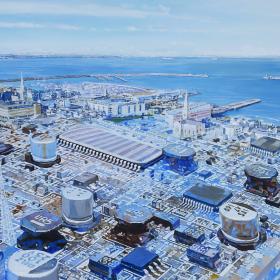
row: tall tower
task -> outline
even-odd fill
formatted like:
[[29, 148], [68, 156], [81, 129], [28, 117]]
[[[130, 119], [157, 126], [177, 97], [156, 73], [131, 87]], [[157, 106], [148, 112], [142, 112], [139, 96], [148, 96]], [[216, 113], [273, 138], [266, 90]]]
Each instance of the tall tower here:
[[0, 163], [0, 199], [1, 207], [0, 205], [1, 215], [1, 230], [2, 238], [3, 242], [13, 247], [16, 243], [16, 236], [15, 231], [13, 225], [12, 216], [9, 207], [5, 192], [5, 185], [4, 180], [2, 174], [2, 167]]
[[24, 83], [22, 73], [21, 74], [21, 79], [19, 91], [20, 97], [20, 101], [24, 101]]
[[184, 119], [188, 119], [189, 117], [189, 95], [187, 91], [186, 90], [185, 96], [183, 110], [183, 117]]

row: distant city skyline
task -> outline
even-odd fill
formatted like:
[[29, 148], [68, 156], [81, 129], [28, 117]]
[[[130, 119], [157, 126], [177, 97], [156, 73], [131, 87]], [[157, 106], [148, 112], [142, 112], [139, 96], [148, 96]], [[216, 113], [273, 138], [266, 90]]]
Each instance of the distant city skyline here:
[[149, 0], [102, 0], [50, 0], [46, 1], [38, 0], [0, 0], [0, 33], [1, 37], [0, 54], [49, 55], [105, 55], [128, 56], [218, 56], [241, 57], [267, 57], [280, 56], [280, 2], [276, 0], [261, 1], [257, 0]]

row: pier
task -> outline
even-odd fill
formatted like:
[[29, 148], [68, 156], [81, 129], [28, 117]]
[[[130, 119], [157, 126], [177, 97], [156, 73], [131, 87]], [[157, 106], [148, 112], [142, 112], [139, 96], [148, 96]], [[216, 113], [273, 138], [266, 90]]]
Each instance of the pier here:
[[214, 107], [212, 111], [212, 115], [217, 115], [222, 114], [229, 111], [235, 110], [249, 106], [256, 104], [261, 102], [261, 99], [247, 99], [247, 100], [236, 102], [230, 103], [222, 106]]
[[[141, 77], [145, 76], [164, 77], [175, 77], [204, 78], [208, 78], [208, 74], [202, 74], [180, 73], [113, 73], [111, 74], [78, 74], [58, 75], [46, 76], [28, 77], [24, 77], [25, 82], [26, 81], [42, 81], [47, 80], [68, 79], [89, 78], [94, 78], [97, 80], [119, 80], [123, 82], [127, 82], [128, 81], [124, 78], [131, 77]], [[0, 79], [0, 83], [20, 82], [20, 78], [12, 78], [10, 79]]]

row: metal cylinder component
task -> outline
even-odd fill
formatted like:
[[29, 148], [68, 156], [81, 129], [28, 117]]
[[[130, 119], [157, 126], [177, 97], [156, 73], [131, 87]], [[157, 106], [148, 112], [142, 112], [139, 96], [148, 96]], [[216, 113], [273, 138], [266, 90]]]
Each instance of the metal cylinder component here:
[[68, 187], [62, 190], [62, 215], [64, 220], [69, 223], [76, 225], [86, 223], [91, 220], [92, 220], [93, 216], [93, 208], [94, 204], [93, 197], [93, 193], [88, 190], [76, 187]]
[[33, 158], [34, 161], [39, 162], [43, 162], [41, 163], [55, 161], [57, 157], [57, 145], [56, 138], [47, 134], [35, 134], [35, 135], [31, 137], [31, 154]]
[[35, 250], [27, 250], [25, 251], [17, 251], [9, 258], [7, 267], [6, 280], [13, 280], [15, 279], [20, 280], [33, 280], [37, 279], [44, 280], [59, 280], [58, 273], [58, 261], [50, 254], [46, 252]]
[[220, 209], [221, 229], [225, 237], [230, 241], [237, 243], [253, 243], [259, 240], [259, 221], [258, 214], [253, 207], [242, 203], [225, 203]]

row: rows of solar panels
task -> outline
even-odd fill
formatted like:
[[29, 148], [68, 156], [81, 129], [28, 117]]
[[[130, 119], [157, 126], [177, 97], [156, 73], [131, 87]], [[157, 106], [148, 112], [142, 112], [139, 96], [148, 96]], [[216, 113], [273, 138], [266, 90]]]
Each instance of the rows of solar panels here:
[[103, 160], [132, 170], [137, 171], [150, 165], [159, 159], [162, 155], [162, 150], [151, 146], [139, 141], [132, 139], [98, 127], [90, 126], [79, 126], [59, 136], [58, 144], [85, 153]]

